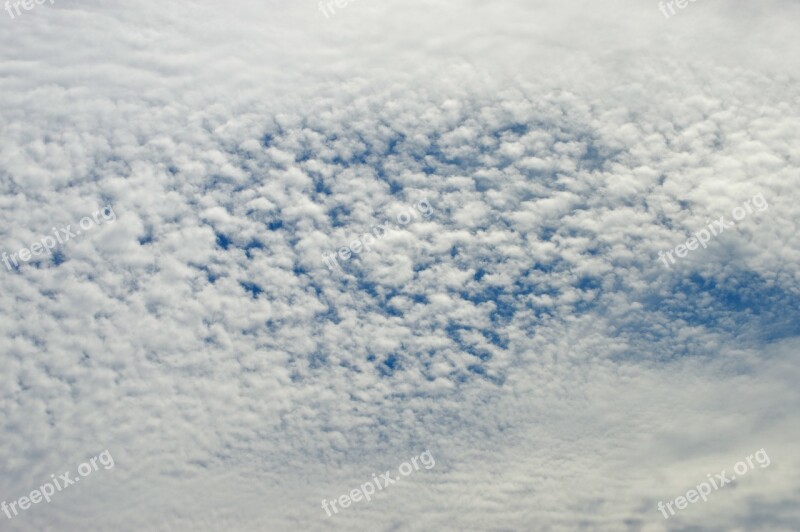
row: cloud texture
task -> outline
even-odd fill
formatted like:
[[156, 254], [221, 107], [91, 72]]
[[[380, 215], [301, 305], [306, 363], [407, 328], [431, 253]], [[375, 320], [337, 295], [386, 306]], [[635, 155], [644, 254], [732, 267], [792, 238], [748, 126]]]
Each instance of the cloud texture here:
[[[101, 2], [57, 0], [3, 21], [0, 36], [0, 249], [10, 254], [108, 205], [117, 217], [0, 276], [0, 413], [0, 500], [12, 501], [107, 448], [117, 465], [0, 525], [4, 530], [798, 530], [800, 290], [797, 193], [800, 131], [795, 2], [699, 1], [666, 20], [653, 2], [397, 1], [358, 0], [325, 19], [314, 2]], [[655, 507], [763, 447], [773, 462], [666, 521]], [[376, 497], [329, 518], [319, 506], [429, 448], [437, 466], [410, 476]], [[759, 193], [768, 204], [667, 269], [657, 257]], [[392, 223], [422, 200], [433, 208], [331, 270], [322, 260], [377, 225]]]

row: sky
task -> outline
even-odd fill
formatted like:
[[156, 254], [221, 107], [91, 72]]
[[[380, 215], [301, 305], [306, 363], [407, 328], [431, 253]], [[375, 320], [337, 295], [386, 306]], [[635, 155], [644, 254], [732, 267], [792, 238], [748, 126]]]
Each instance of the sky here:
[[[671, 531], [795, 531], [800, 529], [800, 366], [800, 191], [800, 46], [798, 1], [696, 0], [680, 6], [629, 0], [454, 0], [256, 1], [48, 0], [0, 10], [0, 501], [0, 531]], [[690, 505], [677, 499], [724, 472], [737, 478]], [[19, 502], [66, 472], [82, 482], [56, 488], [50, 501]], [[348, 494], [386, 472], [398, 480], [365, 501]], [[404, 476], [402, 466], [422, 456], [425, 465]]]

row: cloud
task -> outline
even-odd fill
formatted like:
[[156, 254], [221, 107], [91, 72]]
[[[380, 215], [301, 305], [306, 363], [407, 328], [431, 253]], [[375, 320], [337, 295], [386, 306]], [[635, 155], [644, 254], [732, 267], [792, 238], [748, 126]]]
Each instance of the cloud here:
[[[668, 21], [651, 5], [622, 2], [355, 2], [326, 19], [312, 2], [136, 3], [121, 6], [63, 0], [4, 21], [0, 39], [0, 204], [2, 253], [16, 251], [109, 204], [118, 218], [58, 247], [58, 253], [0, 274], [2, 461], [0, 500], [13, 501], [107, 448], [117, 465], [6, 522], [8, 530], [65, 528], [132, 530], [393, 529], [561, 529], [797, 528], [797, 413], [798, 282], [794, 169], [798, 160], [794, 42], [795, 3], [698, 2]], [[666, 522], [655, 507], [763, 447], [774, 462]], [[319, 506], [429, 448], [437, 467], [409, 477], [373, 499], [328, 518]], [[667, 269], [657, 257], [757, 193], [770, 204]], [[330, 271], [322, 258], [385, 222], [396, 229]], [[426, 199], [433, 211], [400, 228], [396, 217]]]

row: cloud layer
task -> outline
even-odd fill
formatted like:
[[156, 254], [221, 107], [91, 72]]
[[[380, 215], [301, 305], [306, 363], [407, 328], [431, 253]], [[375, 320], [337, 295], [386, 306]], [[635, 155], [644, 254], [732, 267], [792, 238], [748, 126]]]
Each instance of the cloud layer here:
[[[122, 6], [62, 0], [2, 21], [0, 61], [0, 250], [10, 254], [108, 205], [117, 217], [12, 271], [0, 271], [1, 500], [12, 501], [108, 448], [117, 465], [8, 521], [1, 515], [2, 530], [796, 530], [798, 526], [798, 365], [800, 294], [797, 190], [798, 169], [797, 6], [789, 2], [697, 2], [668, 20], [652, 5], [623, 2], [431, 2], [358, 0], [326, 20], [314, 3], [133, 2]], [[763, 447], [773, 462], [666, 521], [655, 508]], [[319, 506], [429, 448], [438, 463], [329, 519]], [[657, 257], [759, 193], [768, 204], [667, 269]], [[433, 208], [331, 270], [322, 258], [422, 202]]]

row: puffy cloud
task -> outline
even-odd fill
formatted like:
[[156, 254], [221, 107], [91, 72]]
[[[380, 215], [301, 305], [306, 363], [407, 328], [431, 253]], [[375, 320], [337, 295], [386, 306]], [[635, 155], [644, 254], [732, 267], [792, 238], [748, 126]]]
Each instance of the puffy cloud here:
[[[0, 276], [3, 438], [0, 500], [12, 501], [107, 448], [117, 464], [4, 523], [8, 529], [186, 530], [341, 529], [619, 529], [726, 528], [797, 529], [797, 442], [798, 252], [795, 177], [798, 131], [794, 3], [696, 2], [669, 20], [654, 5], [609, 2], [353, 2], [326, 19], [314, 3], [137, 3], [121, 6], [63, 0], [3, 21], [0, 58], [0, 209], [3, 252], [11, 254], [109, 205], [116, 217]], [[764, 447], [773, 462], [666, 522], [655, 507]], [[436, 457], [436, 468], [418, 473], [329, 519], [319, 506], [427, 449]], [[667, 269], [657, 257], [758, 194], [767, 203]], [[382, 235], [366, 249], [351, 244], [368, 233]], [[353, 248], [330, 269], [322, 256]]]

